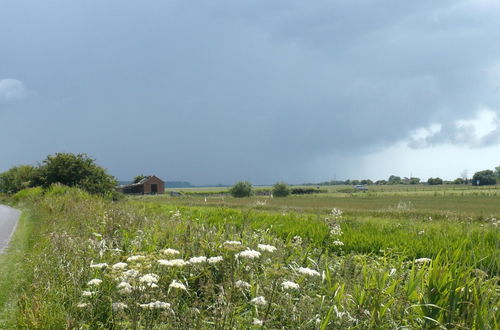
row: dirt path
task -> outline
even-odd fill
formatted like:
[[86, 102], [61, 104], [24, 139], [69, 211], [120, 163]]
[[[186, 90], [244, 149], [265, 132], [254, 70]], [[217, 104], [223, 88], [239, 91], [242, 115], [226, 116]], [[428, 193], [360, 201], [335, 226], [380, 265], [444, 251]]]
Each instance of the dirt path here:
[[2, 253], [7, 246], [14, 231], [16, 227], [21, 211], [4, 205], [0, 205], [0, 253]]

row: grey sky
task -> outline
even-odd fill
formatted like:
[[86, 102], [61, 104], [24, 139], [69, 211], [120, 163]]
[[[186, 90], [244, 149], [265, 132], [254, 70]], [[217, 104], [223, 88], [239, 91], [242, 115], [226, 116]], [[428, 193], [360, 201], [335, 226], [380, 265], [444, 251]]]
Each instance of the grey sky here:
[[483, 0], [453, 1], [397, 1], [355, 0], [333, 1], [141, 1], [8, 1], [2, 1], [0, 13], [0, 171], [21, 163], [35, 163], [55, 151], [86, 152], [120, 179], [128, 179], [140, 173], [153, 173], [168, 180], [189, 180], [195, 183], [231, 183], [242, 178], [258, 184], [284, 180], [296, 182], [362, 177], [385, 178], [391, 174], [456, 178], [463, 169], [473, 171], [500, 165], [500, 2]]

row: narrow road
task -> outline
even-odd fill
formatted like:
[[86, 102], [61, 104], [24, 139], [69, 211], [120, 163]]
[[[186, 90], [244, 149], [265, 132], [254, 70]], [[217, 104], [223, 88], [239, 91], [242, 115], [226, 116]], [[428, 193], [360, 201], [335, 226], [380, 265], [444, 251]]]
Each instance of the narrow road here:
[[14, 231], [16, 227], [17, 222], [21, 213], [19, 210], [6, 206], [0, 204], [0, 253], [2, 253], [7, 246]]

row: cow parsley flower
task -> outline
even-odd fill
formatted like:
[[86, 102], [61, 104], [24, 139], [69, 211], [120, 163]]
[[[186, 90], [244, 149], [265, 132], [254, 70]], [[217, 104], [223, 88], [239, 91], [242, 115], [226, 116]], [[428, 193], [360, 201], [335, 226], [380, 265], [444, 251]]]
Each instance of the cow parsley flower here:
[[182, 259], [178, 259], [168, 260], [161, 259], [157, 262], [161, 265], [171, 267], [182, 267], [188, 264], [187, 262]]
[[91, 263], [90, 268], [97, 269], [102, 269], [107, 267], [109, 265], [106, 263], [99, 263], [97, 264], [92, 264]]
[[300, 288], [299, 284], [296, 283], [291, 281], [284, 281], [281, 285], [283, 290], [298, 290]]
[[139, 272], [137, 270], [131, 269], [130, 270], [124, 271], [122, 274], [122, 275], [121, 279], [126, 281], [127, 280], [133, 279], [139, 276]]
[[169, 288], [172, 288], [179, 289], [187, 291], [187, 289], [185, 285], [180, 282], [176, 281], [177, 280], [173, 280], [171, 284], [170, 283]]
[[243, 251], [236, 254], [235, 256], [236, 258], [240, 258], [255, 259], [260, 257], [261, 255], [261, 253], [257, 251], [248, 249], [248, 250]]
[[102, 282], [102, 280], [98, 279], [94, 279], [90, 280], [87, 284], [87, 285], [92, 286], [99, 286]]
[[119, 302], [115, 303], [112, 303], [112, 307], [113, 311], [121, 311], [129, 307], [126, 304]]
[[140, 307], [144, 309], [168, 309], [172, 306], [168, 303], [159, 301], [155, 301], [157, 302], [153, 302], [144, 304], [139, 304]]
[[159, 276], [155, 274], [151, 273], [149, 274], [147, 274], [139, 278], [139, 281], [142, 283], [157, 283], [159, 279]]
[[128, 265], [128, 264], [123, 262], [119, 262], [115, 264], [111, 267], [116, 270], [121, 270], [125, 269]]
[[259, 297], [254, 298], [249, 302], [257, 306], [263, 306], [267, 304], [265, 297], [261, 296], [257, 296]]
[[243, 244], [239, 241], [226, 241], [222, 244], [224, 245], [229, 246], [240, 246]]
[[239, 288], [251, 288], [251, 285], [247, 282], [240, 280], [239, 280], [235, 282], [235, 286]]
[[257, 325], [259, 326], [263, 325], [263, 321], [256, 318], [254, 318], [252, 323], [253, 325]]
[[194, 257], [190, 258], [188, 262], [191, 264], [196, 264], [203, 263], [207, 261], [207, 257], [205, 256], [197, 256], [199, 257]]
[[335, 246], [344, 246], [344, 243], [343, 242], [339, 240], [336, 240], [331, 243]]
[[297, 271], [301, 274], [309, 276], [321, 276], [321, 274], [317, 271], [309, 268], [303, 267], [299, 267]]
[[94, 295], [95, 293], [96, 292], [88, 291], [83, 291], [82, 294], [82, 296], [86, 297], [90, 297]]
[[269, 252], [274, 252], [277, 248], [275, 246], [263, 244], [258, 244], [258, 249], [262, 251]]
[[207, 259], [207, 262], [210, 264], [215, 264], [220, 262], [223, 261], [223, 257], [221, 256], [217, 256], [215, 257], [211, 257]]
[[136, 256], [131, 256], [127, 258], [127, 260], [128, 262], [141, 261], [145, 259], [146, 257], [142, 255], [134, 255]]
[[122, 281], [117, 286], [118, 289], [121, 294], [128, 294], [132, 292], [132, 287], [129, 283]]
[[170, 248], [168, 248], [161, 251], [161, 252], [166, 255], [177, 255], [181, 253], [177, 250]]
[[77, 304], [77, 307], [80, 308], [85, 308], [89, 306], [89, 304], [87, 303], [81, 303]]
[[428, 258], [427, 258], [423, 257], [425, 258], [419, 258], [414, 260], [415, 263], [419, 264], [428, 263], [432, 261], [432, 259]]

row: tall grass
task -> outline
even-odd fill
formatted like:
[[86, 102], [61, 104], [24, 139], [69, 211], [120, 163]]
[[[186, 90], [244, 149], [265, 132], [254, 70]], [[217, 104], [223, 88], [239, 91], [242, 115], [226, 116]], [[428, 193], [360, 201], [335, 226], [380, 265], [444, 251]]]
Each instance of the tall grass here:
[[[220, 208], [186, 207], [180, 208], [153, 203], [110, 202], [73, 189], [58, 188], [27, 202], [40, 225], [33, 236], [34, 242], [21, 265], [24, 278], [19, 282], [20, 292], [14, 326], [25, 328], [168, 328], [210, 329], [251, 328], [322, 329], [343, 328], [445, 328], [498, 329], [500, 297], [495, 263], [482, 264], [477, 260], [498, 253], [498, 230], [491, 225], [468, 224], [434, 221], [413, 223], [401, 218], [401, 227], [390, 222], [377, 224], [373, 219], [358, 220], [338, 215], [325, 216]], [[492, 236], [481, 246], [478, 238], [487, 235]], [[222, 258], [210, 263], [199, 256]], [[248, 249], [254, 260], [239, 253]], [[426, 235], [431, 236], [420, 245], [413, 246]], [[176, 249], [180, 254], [171, 255], [168, 249]], [[460, 237], [471, 240], [469, 244], [460, 242]], [[431, 259], [417, 259], [421, 256], [432, 256]], [[182, 266], [168, 266], [171, 262]], [[429, 244], [428, 252], [422, 248]]]

